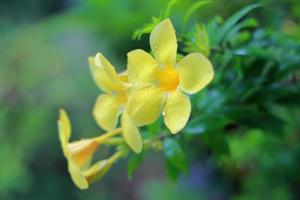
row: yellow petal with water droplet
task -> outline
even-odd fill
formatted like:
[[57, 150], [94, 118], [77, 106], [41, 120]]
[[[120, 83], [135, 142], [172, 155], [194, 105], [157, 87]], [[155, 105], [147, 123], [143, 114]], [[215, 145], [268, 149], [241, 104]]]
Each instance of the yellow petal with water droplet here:
[[175, 31], [171, 22], [170, 19], [166, 19], [155, 26], [150, 35], [150, 43], [151, 49], [155, 57], [159, 62], [159, 63], [167, 65], [174, 65], [176, 60], [177, 48], [177, 43]]
[[180, 131], [186, 124], [189, 118], [191, 110], [191, 104], [188, 96], [179, 91], [174, 91], [176, 92], [173, 92], [168, 95], [164, 109], [164, 121], [166, 125], [173, 134], [174, 134]]
[[126, 108], [128, 113], [130, 117], [133, 121], [136, 126], [141, 126], [153, 123], [159, 116], [162, 110], [165, 98], [164, 94], [157, 88], [148, 87], [146, 88], [138, 89], [131, 92], [128, 101]]
[[81, 189], [87, 189], [89, 186], [87, 179], [86, 179], [82, 173], [82, 172], [74, 162], [70, 159], [68, 159], [68, 170], [71, 176], [71, 178], [77, 187]]
[[214, 74], [214, 72], [211, 64], [209, 60], [204, 56], [200, 53], [191, 53], [185, 57], [178, 63], [179, 81], [179, 85], [180, 89], [187, 93], [192, 94], [193, 94], [199, 91], [212, 81]]
[[110, 79], [112, 81], [117, 85], [120, 85], [118, 86], [122, 87], [122, 84], [118, 75], [114, 67], [101, 53], [97, 53], [95, 56], [95, 62], [96, 66], [97, 66], [104, 69], [107, 75]]
[[106, 130], [112, 130], [116, 127], [119, 115], [120, 115], [121, 109], [121, 105], [119, 104], [117, 96], [106, 94], [101, 94], [97, 99], [93, 110], [93, 114], [99, 126]]
[[[116, 77], [115, 78], [116, 73], [114, 70], [113, 66], [104, 58], [102, 58], [103, 67], [100, 67], [98, 62], [98, 64], [97, 66], [94, 57], [89, 57], [89, 63], [91, 72], [94, 80], [98, 87], [103, 91], [107, 93], [112, 93], [113, 91], [117, 91], [123, 88], [123, 87], [120, 81], [115, 81]], [[111, 74], [114, 74], [112, 77]], [[98, 61], [99, 62], [101, 63], [102, 62]]]
[[142, 50], [138, 49], [132, 51], [127, 54], [128, 60], [128, 73], [129, 79], [133, 86], [138, 86], [140, 87], [148, 85], [152, 83], [155, 77], [154, 76], [155, 69], [157, 68], [157, 63], [153, 57], [149, 54]]
[[133, 123], [128, 115], [126, 111], [124, 111], [124, 113], [122, 115], [122, 126], [123, 136], [125, 141], [132, 150], [136, 153], [140, 153], [142, 150], [142, 146], [143, 144], [141, 136], [138, 129]]

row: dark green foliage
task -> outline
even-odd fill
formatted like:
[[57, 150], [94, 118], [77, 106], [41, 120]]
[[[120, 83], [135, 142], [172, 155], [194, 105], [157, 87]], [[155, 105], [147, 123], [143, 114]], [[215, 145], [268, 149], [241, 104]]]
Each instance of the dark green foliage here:
[[132, 154], [129, 159], [128, 161], [127, 174], [129, 178], [133, 178], [132, 177], [134, 173], [138, 168], [142, 161], [144, 157], [144, 154], [142, 153], [138, 154]]
[[185, 172], [187, 172], [187, 164], [186, 160], [185, 155], [181, 147], [174, 138], [167, 138], [163, 140], [164, 153], [168, 162], [168, 165], [172, 165], [179, 170], [181, 170]]
[[[260, 26], [256, 18], [247, 16], [254, 9], [261, 9], [259, 4], [253, 4], [241, 9], [224, 21], [221, 17], [217, 16], [206, 24], [207, 26], [197, 24], [194, 28], [181, 34], [179, 39], [183, 44], [183, 52], [190, 53], [197, 51], [209, 56], [215, 68], [215, 77], [209, 88], [192, 97], [193, 110], [191, 118], [178, 141], [184, 145], [184, 138], [188, 141], [201, 140], [204, 146], [220, 161], [230, 159], [235, 163], [235, 155], [239, 149], [232, 148], [232, 140], [238, 141], [239, 135], [245, 135], [245, 144], [239, 145], [240, 150], [247, 147], [246, 151], [257, 151], [255, 165], [262, 165], [261, 155], [270, 151], [265, 149], [254, 150], [257, 146], [246, 145], [247, 141], [251, 142], [251, 138], [246, 136], [253, 130], [259, 131], [261, 135], [258, 139], [256, 137], [252, 138], [254, 143], [265, 137], [279, 142], [292, 135], [299, 138], [299, 124], [294, 127], [295, 120], [286, 114], [292, 109], [298, 110], [300, 105], [299, 97], [300, 93], [299, 75], [300, 51], [300, 42], [277, 31]], [[165, 155], [167, 159], [166, 166], [168, 173], [172, 179], [176, 179], [183, 167], [176, 163], [183, 163], [179, 158], [184, 156], [176, 156], [176, 161], [173, 151], [169, 151], [170, 146], [164, 142]], [[291, 189], [275, 184], [279, 191], [284, 190], [279, 194], [291, 198], [285, 194]], [[167, 143], [173, 144], [174, 139], [165, 139]], [[292, 126], [293, 133], [287, 131]], [[248, 186], [241, 185], [246, 191]], [[244, 170], [236, 166], [237, 171]], [[290, 151], [292, 157], [296, 152]], [[180, 146], [174, 144], [174, 149]], [[276, 195], [276, 188], [272, 195]], [[271, 162], [280, 162], [275, 159]], [[275, 148], [271, 144], [269, 148]], [[266, 169], [260, 169], [262, 173]], [[162, 131], [156, 129], [157, 133]], [[244, 154], [245, 158], [249, 156]]]
[[230, 35], [232, 36], [232, 33], [237, 32], [238, 32], [238, 30], [246, 26], [241, 24], [244, 24], [242, 23], [238, 23], [246, 14], [255, 8], [256, 8], [260, 5], [255, 4], [254, 5], [250, 5], [242, 9], [231, 16], [223, 23], [221, 27], [218, 27], [218, 32], [217, 30], [210, 27], [209, 31], [208, 31], [210, 36], [210, 40], [212, 47], [219, 46], [222, 42], [226, 42]]

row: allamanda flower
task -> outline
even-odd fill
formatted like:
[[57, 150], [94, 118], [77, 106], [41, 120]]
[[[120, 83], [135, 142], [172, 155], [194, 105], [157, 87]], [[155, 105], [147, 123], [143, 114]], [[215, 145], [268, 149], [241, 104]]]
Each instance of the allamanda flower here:
[[150, 46], [155, 58], [146, 52], [140, 49], [134, 50], [128, 53], [128, 78], [135, 88], [134, 92], [132, 92], [128, 100], [127, 109], [129, 115], [138, 127], [139, 126], [153, 123], [159, 116], [162, 111], [165, 123], [172, 133], [178, 133], [185, 125], [189, 118], [191, 110], [191, 104], [189, 98], [186, 94], [193, 94], [199, 91], [207, 85], [213, 78], [214, 74], [212, 66], [209, 60], [200, 53], [192, 53], [186, 56], [176, 64], [177, 47], [176, 34], [170, 19], [166, 19], [157, 25], [150, 34]]
[[122, 129], [116, 129], [113, 131], [94, 138], [88, 139], [84, 139], [79, 141], [73, 142], [69, 142], [71, 135], [71, 124], [66, 112], [61, 108], [58, 123], [59, 135], [60, 141], [64, 156], [67, 160], [68, 166], [68, 170], [74, 183], [81, 189], [85, 189], [95, 180], [100, 178], [108, 171], [111, 166], [118, 158], [122, 156], [120, 152], [116, 153], [108, 159], [102, 160], [92, 165], [91, 166], [91, 162], [93, 155], [99, 146], [101, 144], [111, 137], [120, 133]]
[[106, 130], [113, 130], [117, 125], [119, 117], [122, 113], [121, 120], [122, 131], [125, 141], [132, 150], [137, 153], [140, 153], [142, 149], [142, 139], [139, 133], [138, 129], [133, 123], [130, 117], [128, 116], [126, 108], [127, 101], [130, 90], [130, 86], [126, 72], [120, 73], [122, 74], [117, 74], [114, 68], [108, 60], [99, 52], [95, 57], [90, 57], [89, 62], [92, 74], [95, 81], [99, 88], [105, 93], [100, 95], [97, 99], [93, 110], [93, 114], [99, 126]]

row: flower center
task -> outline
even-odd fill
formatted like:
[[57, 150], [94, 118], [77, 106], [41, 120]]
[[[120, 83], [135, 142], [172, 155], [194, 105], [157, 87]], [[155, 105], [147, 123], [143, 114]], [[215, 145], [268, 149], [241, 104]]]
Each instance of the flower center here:
[[167, 91], [172, 91], [176, 89], [179, 83], [179, 75], [175, 68], [176, 67], [170, 66], [165, 66], [165, 67], [158, 69], [156, 73], [156, 78], [158, 81], [159, 86], [162, 90]]
[[124, 90], [120, 90], [116, 92], [117, 101], [119, 105], [125, 105], [127, 101], [127, 92], [125, 88]]
[[124, 83], [129, 83], [127, 71], [125, 71], [123, 72], [118, 74], [120, 80]]

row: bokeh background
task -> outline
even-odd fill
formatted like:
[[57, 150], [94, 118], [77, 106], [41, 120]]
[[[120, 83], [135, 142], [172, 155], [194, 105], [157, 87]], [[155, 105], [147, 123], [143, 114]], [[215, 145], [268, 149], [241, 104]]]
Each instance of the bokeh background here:
[[[247, 16], [255, 19], [255, 26], [244, 35], [232, 35], [233, 40], [238, 37], [242, 42], [232, 41], [226, 46], [219, 52], [211, 52], [211, 59], [216, 71], [217, 77], [207, 90], [194, 97], [193, 102], [198, 108], [193, 113], [191, 125], [183, 131], [186, 135], [181, 142], [189, 164], [189, 173], [181, 174], [175, 181], [169, 178], [165, 165], [164, 155], [160, 152], [148, 152], [131, 179], [127, 177], [127, 159], [120, 161], [100, 182], [93, 185], [89, 190], [81, 191], [74, 186], [67, 172], [67, 166], [59, 145], [56, 122], [59, 108], [64, 107], [70, 115], [73, 127], [74, 139], [96, 135], [102, 132], [92, 117], [91, 112], [95, 100], [100, 92], [92, 80], [88, 64], [87, 57], [101, 51], [120, 71], [126, 67], [126, 52], [136, 48], [149, 49], [147, 34], [139, 40], [132, 40], [133, 32], [147, 22], [154, 16], [158, 16], [169, 2], [165, 0], [125, 0], [119, 1], [95, 0], [0, 0], [0, 199], [6, 200], [21, 199], [39, 200], [68, 199], [109, 199], [151, 200], [180, 199], [192, 200], [201, 199], [280, 199], [300, 199], [300, 89], [299, 85], [300, 45], [300, 2], [296, 0], [261, 0], [263, 6], [252, 11]], [[208, 24], [218, 15], [224, 20], [242, 8], [258, 1], [248, 0], [240, 1], [216, 0], [192, 16], [192, 20]], [[189, 0], [176, 5], [171, 16], [177, 28], [181, 18], [193, 1]]]

